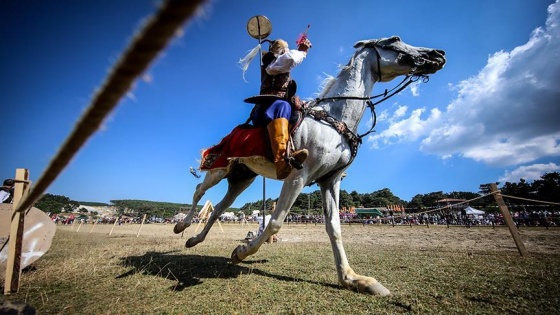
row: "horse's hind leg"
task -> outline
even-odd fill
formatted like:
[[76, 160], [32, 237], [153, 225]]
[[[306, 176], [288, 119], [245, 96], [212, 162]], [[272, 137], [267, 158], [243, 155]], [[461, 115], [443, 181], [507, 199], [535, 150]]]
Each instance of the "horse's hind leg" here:
[[182, 232], [191, 225], [192, 220], [196, 212], [198, 203], [204, 195], [206, 191], [217, 184], [225, 177], [227, 173], [226, 169], [215, 169], [207, 172], [205, 176], [203, 181], [197, 185], [195, 191], [193, 195], [192, 205], [186, 217], [181, 222], [177, 222], [174, 228], [174, 233], [178, 234]]
[[231, 171], [228, 176], [228, 189], [225, 195], [221, 201], [217, 203], [211, 215], [208, 219], [202, 231], [198, 234], [188, 239], [185, 245], [188, 248], [192, 247], [203, 241], [214, 223], [223, 213], [229, 206], [231, 206], [238, 196], [248, 187], [252, 184], [256, 176], [256, 174], [242, 165], [236, 165]]
[[390, 295], [390, 292], [374, 278], [356, 274], [350, 266], [343, 246], [339, 213], [338, 207], [339, 201], [340, 177], [333, 181], [329, 181], [327, 186], [325, 183], [321, 184], [323, 207], [325, 215], [326, 230], [330, 239], [335, 261], [338, 277], [340, 284], [347, 288], [353, 289], [363, 293], [384, 296]]
[[283, 186], [274, 211], [271, 216], [270, 220], [263, 233], [246, 245], [240, 245], [232, 252], [231, 259], [234, 264], [238, 264], [247, 257], [257, 252], [261, 245], [273, 235], [278, 233], [291, 207], [304, 186], [303, 178], [293, 180], [284, 182]]

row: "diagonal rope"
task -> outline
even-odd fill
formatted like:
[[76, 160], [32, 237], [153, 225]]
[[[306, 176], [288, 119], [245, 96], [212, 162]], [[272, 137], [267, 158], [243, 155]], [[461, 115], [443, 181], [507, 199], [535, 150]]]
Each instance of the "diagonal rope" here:
[[[416, 215], [423, 214], [440, 211], [444, 209], [451, 208], [452, 208], [458, 205], [467, 204], [470, 202], [498, 193], [500, 191], [495, 191], [497, 192], [493, 192], [479, 196], [469, 200], [466, 200], [462, 202], [450, 205], [448, 205], [434, 209], [420, 212], [416, 212], [412, 214]], [[401, 217], [407, 215], [412, 215], [410, 214], [396, 214], [393, 216], [397, 217]]]
[[20, 212], [31, 207], [34, 203], [57, 177], [90, 136], [97, 130], [105, 118], [116, 106], [119, 100], [130, 88], [135, 78], [147, 69], [150, 63], [162, 49], [166, 46], [177, 30], [186, 20], [194, 15], [199, 7], [206, 0], [166, 0], [160, 8], [146, 23], [143, 29], [137, 33], [128, 47], [111, 71], [102, 86], [95, 94], [89, 106], [64, 143], [41, 176], [32, 190], [23, 197], [16, 210]]
[[558, 205], [560, 205], [560, 203], [555, 202], [551, 202], [538, 200], [530, 199], [526, 198], [518, 197], [507, 195], [502, 194], [503, 197], [515, 199], [521, 200], [528, 201], [545, 204]]
[[[485, 194], [475, 198], [458, 203], [457, 204], [449, 205], [442, 207], [430, 210], [414, 213], [414, 215], [416, 215], [434, 212], [440, 211], [447, 208], [451, 208], [457, 206], [457, 205], [466, 204], [475, 200], [499, 193], [500, 193], [502, 197], [515, 199], [540, 203], [547, 204], [556, 205], [560, 205], [560, 203], [544, 201], [537, 200], [507, 195], [501, 194], [501, 193], [498, 189], [498, 191]], [[394, 217], [400, 217], [405, 216], [402, 214], [395, 214]]]

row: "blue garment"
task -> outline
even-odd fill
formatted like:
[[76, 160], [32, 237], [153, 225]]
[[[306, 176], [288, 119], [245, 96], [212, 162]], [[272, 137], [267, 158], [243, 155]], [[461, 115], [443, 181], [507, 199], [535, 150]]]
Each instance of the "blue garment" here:
[[275, 119], [280, 118], [285, 118], [289, 120], [291, 117], [291, 104], [285, 100], [276, 100], [268, 106], [265, 104], [260, 104], [252, 114], [251, 118], [253, 122], [253, 125], [259, 127], [268, 125], [268, 123]]

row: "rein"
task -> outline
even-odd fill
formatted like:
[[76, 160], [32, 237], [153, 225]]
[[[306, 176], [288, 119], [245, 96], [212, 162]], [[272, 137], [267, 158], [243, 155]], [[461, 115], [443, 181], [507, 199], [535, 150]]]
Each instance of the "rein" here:
[[[381, 103], [395, 95], [399, 93], [407, 87], [412, 83], [417, 82], [421, 77], [423, 83], [427, 83], [429, 81], [429, 77], [425, 75], [415, 75], [409, 74], [398, 84], [393, 88], [389, 90], [385, 89], [384, 93], [368, 97], [348, 96], [335, 96], [315, 99], [315, 105], [327, 100], [361, 100], [365, 101], [372, 114], [372, 126], [366, 133], [356, 136], [360, 139], [370, 134], [374, 129], [376, 123], [376, 119], [375, 106]], [[378, 97], [384, 97], [376, 102], [372, 102], [373, 99], [380, 98]]]

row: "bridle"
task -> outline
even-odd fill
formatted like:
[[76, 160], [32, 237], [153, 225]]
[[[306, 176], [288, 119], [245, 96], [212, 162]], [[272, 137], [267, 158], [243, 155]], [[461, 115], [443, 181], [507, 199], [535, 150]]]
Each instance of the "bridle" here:
[[[390, 90], [385, 89], [384, 93], [372, 96], [361, 97], [357, 96], [334, 96], [314, 99], [309, 106], [304, 109], [304, 116], [308, 115], [316, 120], [324, 121], [331, 125], [338, 132], [346, 137], [351, 147], [351, 158], [347, 164], [333, 170], [307, 185], [310, 186], [317, 182], [330, 177], [351, 164], [357, 155], [358, 149], [362, 143], [362, 139], [374, 131], [377, 119], [375, 110], [375, 106], [385, 101], [395, 95], [399, 93], [411, 84], [421, 79], [423, 83], [429, 82], [429, 76], [422, 74], [414, 74], [415, 70], [426, 63], [426, 59], [422, 57], [412, 57], [407, 53], [394, 48], [384, 45], [380, 47], [386, 49], [390, 49], [402, 55], [406, 55], [412, 58], [414, 66], [411, 71], [403, 80]], [[344, 122], [339, 121], [323, 110], [315, 110], [311, 108], [326, 100], [361, 100], [365, 101], [367, 106], [370, 110], [372, 117], [372, 125], [368, 131], [362, 134], [356, 134], [346, 126]], [[364, 46], [369, 48], [371, 45], [376, 53], [377, 73], [376, 72], [379, 82], [382, 78], [380, 61], [381, 57], [378, 41]], [[376, 103], [371, 100], [382, 97]]]
[[[321, 98], [317, 98], [313, 101], [315, 106], [322, 102], [328, 100], [361, 100], [366, 101], [366, 104], [370, 110], [372, 115], [372, 125], [370, 129], [363, 134], [357, 136], [360, 140], [374, 131], [376, 120], [375, 106], [381, 103], [399, 93], [406, 88], [412, 83], [419, 81], [421, 79], [423, 84], [429, 82], [429, 76], [421, 74], [416, 75], [414, 72], [418, 66], [422, 66], [426, 63], [426, 59], [421, 57], [412, 58], [415, 67], [412, 68], [411, 73], [405, 76], [402, 81], [390, 90], [385, 89], [384, 93], [368, 97], [346, 96], [336, 96]], [[381, 55], [379, 51], [379, 40], [366, 46], [367, 47], [372, 46], [376, 54], [377, 71], [376, 75], [380, 82], [382, 77], [380, 63]], [[402, 55], [408, 55], [407, 53], [392, 47], [388, 47], [386, 44], [380, 47], [386, 49], [390, 49]], [[372, 102], [373, 99], [379, 98], [379, 96], [383, 98], [375, 102]]]
[[[390, 90], [385, 89], [384, 93], [368, 97], [344, 96], [337, 96], [321, 98], [316, 98], [314, 101], [314, 105], [327, 100], [361, 100], [365, 101], [367, 106], [370, 110], [372, 115], [372, 125], [370, 129], [363, 134], [356, 136], [360, 139], [370, 134], [374, 129], [376, 123], [376, 119], [375, 106], [381, 103], [395, 95], [399, 93], [407, 87], [412, 83], [416, 82], [421, 79], [423, 83], [429, 82], [429, 77], [426, 75], [418, 75], [410, 74], [405, 76], [403, 80]], [[372, 102], [373, 99], [380, 98], [378, 97], [384, 97], [376, 102]]]

